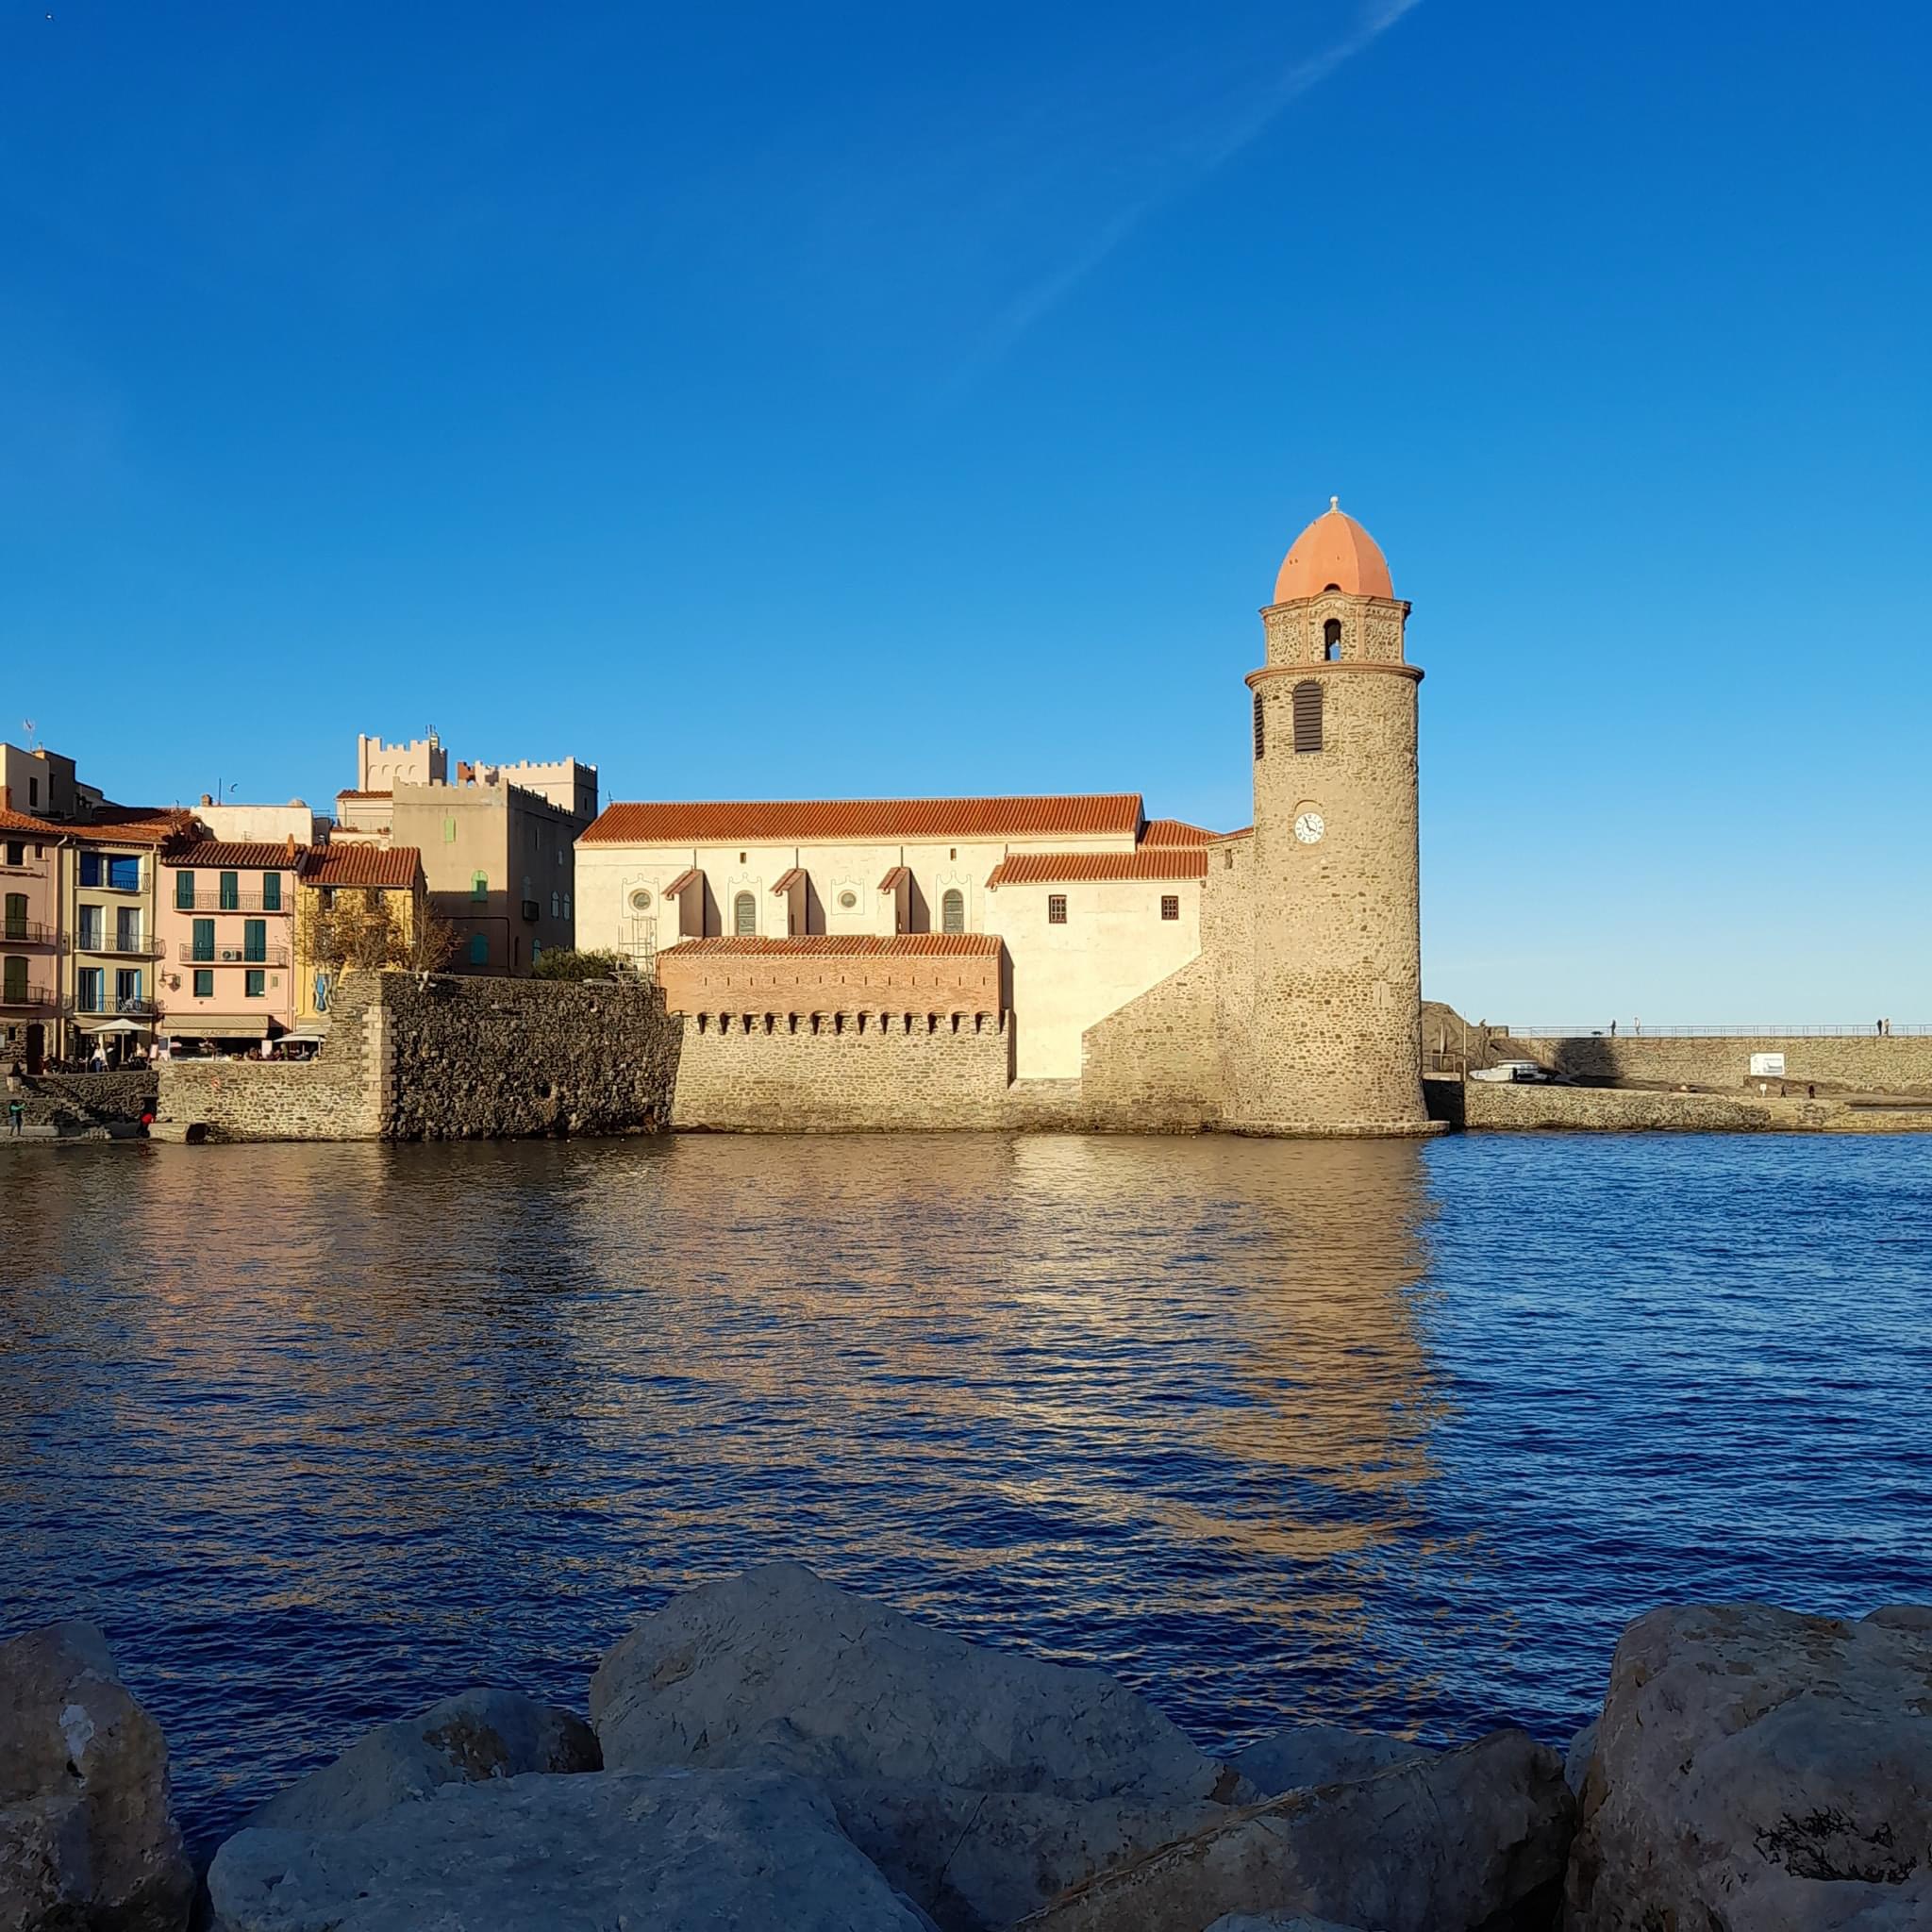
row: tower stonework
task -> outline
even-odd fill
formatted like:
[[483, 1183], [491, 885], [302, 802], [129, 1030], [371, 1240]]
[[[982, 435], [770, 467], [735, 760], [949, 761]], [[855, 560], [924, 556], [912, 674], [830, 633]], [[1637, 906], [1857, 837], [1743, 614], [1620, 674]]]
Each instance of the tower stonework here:
[[1386, 562], [1370, 535], [1331, 503], [1291, 547], [1264, 617], [1266, 662], [1246, 678], [1252, 693], [1254, 826], [1245, 884], [1252, 916], [1252, 969], [1226, 1030], [1222, 1124], [1240, 1132], [1288, 1135], [1413, 1135], [1430, 1132], [1422, 1092], [1417, 688], [1424, 674], [1403, 656], [1408, 604], [1394, 597]]

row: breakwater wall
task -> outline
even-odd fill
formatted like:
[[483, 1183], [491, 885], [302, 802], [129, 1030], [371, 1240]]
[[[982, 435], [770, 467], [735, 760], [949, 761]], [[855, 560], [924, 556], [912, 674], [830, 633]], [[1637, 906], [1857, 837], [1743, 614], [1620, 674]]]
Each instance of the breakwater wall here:
[[1469, 1131], [1923, 1133], [1932, 1131], [1932, 1094], [1919, 1107], [1864, 1107], [1833, 1094], [1806, 1099], [1801, 1089], [1789, 1095], [1759, 1095], [1755, 1090], [1732, 1093], [1678, 1091], [1660, 1089], [1474, 1082], [1431, 1078], [1424, 1081], [1425, 1101], [1432, 1118]]
[[630, 983], [574, 983], [386, 974], [350, 976], [336, 992], [328, 1039], [311, 1062], [175, 1061], [158, 1069], [158, 1116], [164, 1138], [196, 1129], [225, 1141], [508, 1138], [558, 1134], [604, 1135], [656, 1131], [669, 1124], [681, 1031], [653, 987]]
[[1870, 1035], [1702, 1036], [1632, 1035], [1574, 1037], [1491, 1036], [1491, 1059], [1523, 1058], [1573, 1078], [1737, 1091], [1755, 1081], [1749, 1071], [1753, 1054], [1783, 1054], [1786, 1087], [1810, 1085], [1838, 1091], [1932, 1094], [1932, 1036], [1878, 1036]]

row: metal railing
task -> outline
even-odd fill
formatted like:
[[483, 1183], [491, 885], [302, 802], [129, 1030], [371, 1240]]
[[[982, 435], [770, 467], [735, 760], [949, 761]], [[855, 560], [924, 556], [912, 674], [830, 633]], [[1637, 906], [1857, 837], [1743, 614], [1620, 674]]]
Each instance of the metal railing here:
[[0, 1008], [10, 1010], [57, 1009], [59, 1004], [58, 995], [52, 989], [29, 985], [10, 988], [0, 985]]
[[156, 1010], [156, 1002], [150, 998], [117, 997], [113, 995], [102, 995], [90, 1004], [82, 995], [75, 995], [59, 1002], [63, 1013], [75, 1017], [120, 1017], [138, 1018], [152, 1017]]
[[287, 913], [292, 910], [291, 894], [285, 891], [279, 901], [272, 905], [265, 904], [259, 888], [252, 891], [225, 895], [218, 891], [195, 891], [191, 897], [176, 892], [167, 895], [166, 903], [175, 910], [206, 912], [213, 911]]
[[158, 957], [163, 949], [155, 939], [144, 936], [127, 936], [99, 932], [90, 933], [83, 931], [76, 941], [75, 950], [81, 953], [125, 957]]
[[290, 962], [290, 949], [285, 946], [272, 946], [252, 950], [243, 945], [217, 945], [211, 949], [199, 947], [190, 941], [179, 944], [176, 955], [176, 963], [194, 966], [235, 965], [287, 967]]
[[1506, 1036], [1524, 1039], [1637, 1038], [1752, 1038], [1932, 1037], [1932, 1023], [1869, 1022], [1863, 1024], [1657, 1024], [1619, 1021], [1615, 1023], [1510, 1024]]
[[58, 935], [56, 927], [42, 922], [15, 919], [0, 923], [0, 942], [33, 944], [44, 944], [56, 942]]

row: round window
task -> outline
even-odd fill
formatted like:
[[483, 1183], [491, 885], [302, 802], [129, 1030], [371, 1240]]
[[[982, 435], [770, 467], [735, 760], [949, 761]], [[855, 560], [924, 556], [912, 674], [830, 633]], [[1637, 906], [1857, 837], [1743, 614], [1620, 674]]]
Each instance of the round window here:
[[858, 896], [853, 891], [847, 890], [840, 892], [838, 896], [838, 906], [844, 910], [854, 910], [858, 904]]
[[653, 902], [651, 892], [645, 889], [637, 889], [630, 893], [629, 902], [632, 909], [640, 912], [648, 910]]

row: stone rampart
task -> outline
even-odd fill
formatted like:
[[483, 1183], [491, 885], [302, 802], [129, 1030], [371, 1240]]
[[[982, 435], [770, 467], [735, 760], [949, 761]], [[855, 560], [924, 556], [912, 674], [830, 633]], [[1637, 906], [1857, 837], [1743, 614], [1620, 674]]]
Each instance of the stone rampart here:
[[907, 949], [866, 953], [822, 951], [734, 950], [729, 941], [686, 942], [658, 955], [656, 973], [671, 1013], [750, 1016], [827, 1015], [858, 1008], [911, 1014], [914, 1019], [1005, 1010], [1005, 952], [997, 940], [983, 941], [976, 950], [910, 950], [928, 934], [906, 937]]
[[308, 1140], [502, 1138], [568, 1133], [601, 1135], [654, 1131], [668, 1125], [681, 1031], [652, 987], [625, 982], [574, 983], [389, 974], [351, 977], [337, 991], [327, 1041], [312, 1062], [173, 1061], [160, 1068], [159, 1117], [177, 1125], [201, 1124], [217, 1140]]
[[21, 1075], [17, 1092], [9, 1091], [8, 1097], [22, 1102], [24, 1124], [28, 1126], [51, 1126], [63, 1133], [136, 1123], [154, 1108], [157, 1091], [157, 1074], [143, 1068], [75, 1074]]
[[1737, 1092], [1753, 1081], [1748, 1070], [1753, 1053], [1782, 1053], [1785, 1057], [1784, 1084], [1871, 1092], [1932, 1093], [1932, 1036], [1878, 1036], [1867, 1035], [1714, 1036], [1630, 1035], [1545, 1038], [1492, 1034], [1488, 1042], [1491, 1060], [1512, 1058], [1534, 1059], [1546, 1069], [1582, 1079], [1702, 1088]]
[[1216, 960], [1203, 954], [1084, 1032], [1080, 1093], [1083, 1108], [1119, 1130], [1195, 1130], [1212, 1124], [1219, 1114], [1221, 1094]]
[[756, 1017], [702, 1015], [686, 1018], [673, 1114], [675, 1127], [747, 1131], [941, 1130], [1006, 1126], [1006, 1103], [1012, 1072], [1011, 1016], [985, 1013], [907, 1020], [899, 1013], [844, 1013], [832, 1015]]
[[388, 1033], [389, 1095], [383, 1133], [390, 1139], [508, 1138], [555, 1134], [606, 1135], [658, 1131], [668, 1125], [679, 1050], [680, 1022], [666, 1016], [660, 995], [648, 984], [628, 981], [577, 982], [385, 974], [382, 1004]]
[[1836, 1097], [1760, 1096], [1754, 1090], [1735, 1095], [1631, 1088], [1513, 1084], [1427, 1079], [1424, 1088], [1432, 1117], [1473, 1131], [1615, 1131], [1899, 1133], [1932, 1131], [1932, 1096], [1923, 1108], [1863, 1107]]

